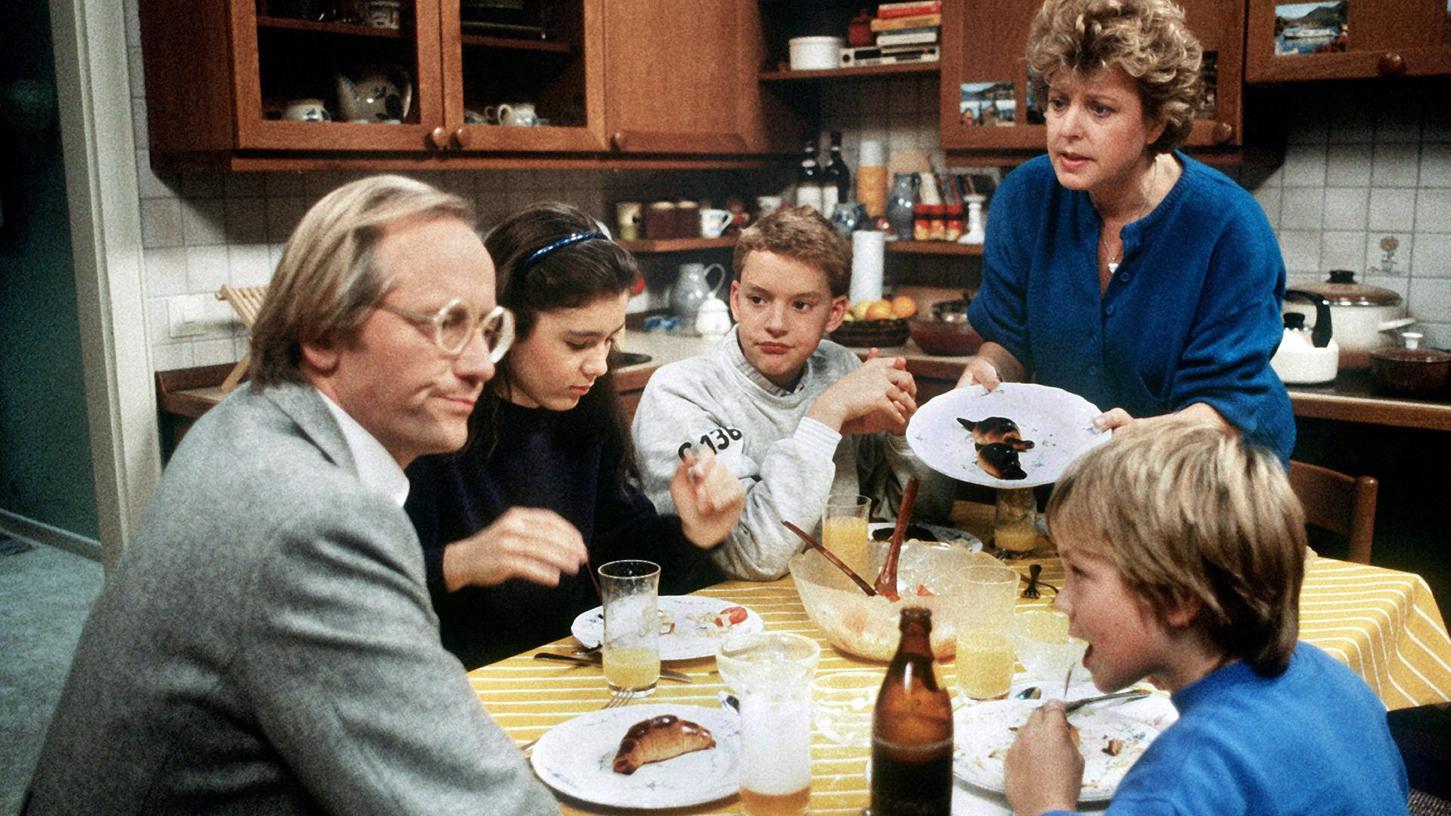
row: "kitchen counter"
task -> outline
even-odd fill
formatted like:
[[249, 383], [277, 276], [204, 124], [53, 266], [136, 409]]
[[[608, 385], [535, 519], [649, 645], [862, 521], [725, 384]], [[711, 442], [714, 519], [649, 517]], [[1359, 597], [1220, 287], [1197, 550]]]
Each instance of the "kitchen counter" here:
[[1423, 399], [1383, 393], [1376, 390], [1368, 370], [1343, 370], [1332, 384], [1320, 386], [1288, 385], [1295, 416], [1433, 430], [1451, 430], [1451, 394], [1439, 400]]

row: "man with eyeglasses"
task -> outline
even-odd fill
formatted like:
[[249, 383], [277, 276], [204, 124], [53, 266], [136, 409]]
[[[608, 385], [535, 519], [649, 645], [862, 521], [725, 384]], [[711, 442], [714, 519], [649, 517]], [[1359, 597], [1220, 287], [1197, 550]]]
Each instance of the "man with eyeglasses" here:
[[253, 331], [252, 380], [199, 420], [176, 451], [134, 540], [113, 570], [86, 626], [40, 758], [24, 813], [164, 813], [533, 814], [559, 811], [512, 743], [484, 713], [459, 663], [441, 647], [414, 528], [401, 508], [408, 484], [401, 469], [418, 455], [456, 450], [465, 443], [473, 404], [512, 340], [512, 317], [494, 303], [494, 270], [464, 201], [411, 179], [383, 175], [345, 185], [306, 213], [286, 247]]

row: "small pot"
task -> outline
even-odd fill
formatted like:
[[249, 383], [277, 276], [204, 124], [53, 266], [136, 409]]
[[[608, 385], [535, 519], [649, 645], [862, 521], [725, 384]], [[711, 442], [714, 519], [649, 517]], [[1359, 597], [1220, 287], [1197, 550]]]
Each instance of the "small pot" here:
[[1437, 396], [1446, 394], [1451, 380], [1451, 352], [1419, 347], [1420, 334], [1408, 332], [1403, 335], [1407, 347], [1378, 348], [1370, 352], [1370, 361], [1372, 378], [1377, 387], [1383, 390], [1420, 396]]
[[[1412, 325], [1416, 320], [1406, 316], [1400, 294], [1388, 289], [1355, 283], [1353, 271], [1345, 270], [1331, 270], [1328, 282], [1299, 286], [1298, 290], [1325, 298], [1329, 304], [1334, 327], [1334, 335], [1340, 349], [1339, 369], [1364, 369], [1370, 366], [1370, 350], [1395, 345], [1394, 331]], [[1305, 307], [1286, 305], [1286, 311], [1298, 311], [1313, 319], [1313, 311]]]

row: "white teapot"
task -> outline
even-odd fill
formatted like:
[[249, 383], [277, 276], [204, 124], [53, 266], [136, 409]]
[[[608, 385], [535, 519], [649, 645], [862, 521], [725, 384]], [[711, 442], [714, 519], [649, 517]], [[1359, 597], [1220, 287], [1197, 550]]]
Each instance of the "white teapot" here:
[[705, 337], [717, 337], [722, 336], [729, 332], [732, 325], [732, 321], [727, 305], [716, 297], [708, 297], [699, 304], [694, 325], [696, 332]]
[[363, 68], [354, 79], [341, 72], [336, 75], [339, 117], [345, 122], [376, 122], [399, 123], [409, 115], [413, 90], [407, 71], [396, 65]]

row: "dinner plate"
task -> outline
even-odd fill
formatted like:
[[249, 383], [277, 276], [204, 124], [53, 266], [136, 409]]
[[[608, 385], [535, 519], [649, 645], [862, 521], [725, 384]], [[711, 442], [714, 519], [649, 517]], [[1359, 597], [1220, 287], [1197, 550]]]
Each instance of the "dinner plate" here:
[[[983, 549], [983, 544], [977, 537], [967, 531], [955, 528], [920, 522], [912, 521], [909, 525], [923, 528], [929, 532], [935, 537], [937, 542], [949, 544], [965, 542], [966, 548], [971, 551], [979, 551]], [[895, 524], [888, 522], [873, 522], [868, 525], [870, 533], [874, 534], [881, 530], [895, 530]]]
[[[1079, 729], [1081, 751], [1085, 761], [1083, 783], [1079, 797], [1082, 802], [1106, 801], [1110, 799], [1126, 773], [1158, 735], [1159, 731], [1151, 725], [1108, 708], [1088, 706], [1072, 714], [1069, 721]], [[997, 792], [1003, 792], [1003, 761], [1017, 734], [1015, 729], [1023, 725], [1041, 701], [1007, 699], [965, 706], [954, 714], [955, 746], [953, 768], [957, 777], [975, 786]], [[1109, 755], [1105, 750], [1110, 739], [1120, 740], [1121, 747], [1117, 755]]]
[[[718, 800], [735, 794], [739, 788], [739, 716], [719, 708], [669, 704], [651, 704], [599, 710], [575, 717], [546, 732], [534, 747], [530, 762], [539, 778], [558, 793], [589, 803], [616, 808], [653, 809], [686, 807]], [[716, 742], [716, 747], [690, 753], [664, 761], [646, 764], [630, 775], [613, 772], [612, 763], [622, 738], [632, 725], [663, 714], [672, 714], [708, 728]]]
[[[1061, 389], [1026, 383], [1004, 383], [989, 393], [979, 385], [952, 390], [927, 402], [911, 418], [907, 432], [908, 443], [917, 456], [932, 469], [958, 480], [991, 487], [1024, 488], [1055, 482], [1069, 463], [1083, 452], [1110, 439], [1111, 433], [1094, 430], [1091, 420], [1103, 412], [1084, 398]], [[1017, 424], [1024, 440], [1032, 440], [1036, 446], [1018, 454], [1026, 479], [1006, 480], [993, 477], [980, 466], [970, 432], [957, 421], [961, 418], [976, 421], [992, 416], [1006, 417]]]
[[[699, 596], [660, 596], [658, 603], [662, 626], [659, 647], [662, 660], [687, 660], [715, 655], [721, 639], [731, 632], [751, 633], [764, 631], [764, 622], [758, 614], [745, 608], [746, 617], [744, 621], [723, 627], [716, 623], [723, 611], [738, 605], [722, 599]], [[572, 635], [584, 646], [592, 648], [599, 645], [603, 636], [603, 608], [597, 607], [576, 616], [571, 628]]]

